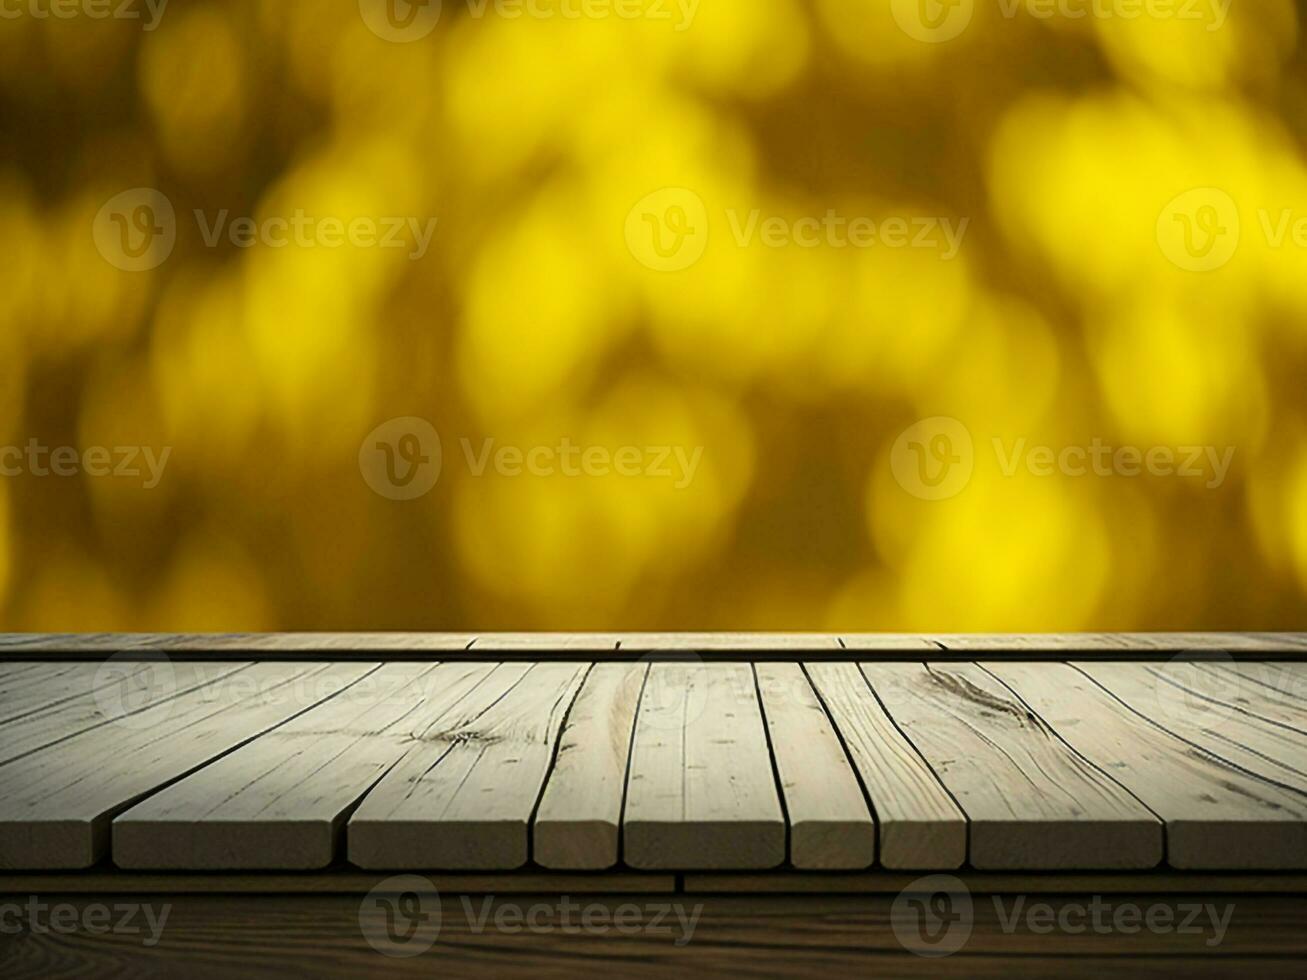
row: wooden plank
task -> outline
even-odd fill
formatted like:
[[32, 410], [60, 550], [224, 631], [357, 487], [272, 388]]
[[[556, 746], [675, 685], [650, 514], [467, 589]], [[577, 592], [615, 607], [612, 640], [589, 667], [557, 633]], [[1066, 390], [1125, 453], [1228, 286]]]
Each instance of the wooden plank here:
[[1219, 660], [1170, 665], [1161, 669], [1156, 676], [1180, 688], [1188, 698], [1210, 703], [1217, 711], [1233, 709], [1307, 734], [1307, 664], [1291, 664], [1267, 662], [1239, 662], [1231, 660]]
[[1191, 701], [1177, 698], [1176, 692], [1184, 689], [1164, 678], [1176, 675], [1175, 665], [1083, 662], [1077, 660], [1072, 665], [1140, 714], [1174, 734], [1241, 769], [1297, 791], [1307, 793], [1307, 735], [1239, 710], [1236, 704], [1223, 699]]
[[33, 657], [54, 654], [90, 654], [107, 655], [117, 653], [158, 652], [170, 654], [233, 654], [241, 652], [258, 652], [296, 654], [441, 653], [465, 650], [477, 635], [472, 633], [376, 632], [337, 633], [318, 632], [274, 633], [87, 633], [65, 634], [0, 634], [0, 655]]
[[143, 674], [148, 670], [167, 671], [167, 665], [150, 659], [120, 665], [102, 661], [97, 664], [69, 664], [65, 661], [41, 665], [42, 669], [28, 671], [10, 682], [0, 679], [0, 724], [12, 723], [35, 713], [42, 713], [89, 694], [93, 691], [111, 689]]
[[1122, 639], [1133, 649], [1150, 649], [1178, 653], [1223, 651], [1228, 653], [1245, 652], [1267, 653], [1280, 652], [1301, 652], [1307, 639], [1306, 633], [1178, 632], [1154, 633], [1130, 633], [1110, 634]]
[[[1019, 653], [1063, 653], [1077, 651], [1102, 651], [1118, 654], [1128, 653], [1133, 642], [1120, 634], [1086, 632], [1061, 634], [940, 634], [934, 638], [948, 650], [969, 653], [1008, 652]], [[1155, 649], [1150, 641], [1147, 648]]]
[[26, 664], [24, 670], [0, 677], [0, 721], [17, 719], [47, 706], [91, 689], [98, 664], [49, 662], [38, 664]]
[[869, 651], [938, 650], [935, 660], [975, 652], [1030, 654], [1039, 652], [1153, 658], [1224, 651], [1241, 660], [1266, 654], [1294, 660], [1307, 659], [1307, 633], [940, 634], [844, 633], [563, 633], [547, 634], [375, 633], [145, 634], [0, 634], [0, 660], [28, 662], [37, 658], [100, 658], [114, 654], [165, 653], [176, 658], [224, 656], [234, 660], [244, 653], [293, 658], [305, 656], [376, 659], [415, 659], [438, 652], [438, 659], [498, 659], [490, 655], [501, 651], [507, 660], [535, 649], [548, 653], [591, 651], [589, 659], [630, 659], [679, 652], [715, 659], [737, 652], [764, 657], [803, 652], [815, 659], [849, 650]]
[[785, 861], [785, 827], [751, 666], [739, 663], [706, 664], [673, 662], [653, 664], [642, 696], [636, 726], [624, 816], [624, 859], [630, 867], [648, 870], [689, 869], [765, 869]]
[[862, 670], [890, 714], [955, 798], [970, 822], [969, 864], [980, 870], [1150, 868], [1160, 863], [1163, 856], [1163, 824], [1125, 789], [1066, 745], [1049, 726], [1006, 688], [974, 664], [862, 664]]
[[564, 718], [589, 666], [583, 663], [542, 663], [501, 665], [451, 712], [441, 717], [420, 746], [392, 769], [365, 798], [349, 822], [348, 851], [350, 862], [367, 869], [414, 868], [509, 870], [522, 866], [528, 859], [529, 823], [549, 771]]
[[937, 652], [940, 648], [933, 637], [917, 634], [870, 633], [844, 633], [839, 636], [841, 648], [851, 651], [865, 652], [880, 651], [910, 651], [918, 653]]
[[992, 663], [983, 665], [1044, 719], [1075, 750], [1106, 771], [1165, 821], [1168, 865], [1185, 870], [1286, 870], [1307, 868], [1307, 798], [1236, 768], [1224, 760], [1181, 740], [1123, 704], [1084, 675], [1064, 664]]
[[804, 666], [840, 735], [870, 799], [879, 833], [878, 855], [882, 866], [893, 869], [950, 869], [960, 867], [966, 858], [967, 829], [965, 817], [926, 763], [885, 712], [855, 663], [809, 663]]
[[533, 851], [535, 862], [548, 869], [599, 870], [612, 868], [619, 860], [619, 835], [630, 751], [638, 705], [648, 669], [646, 663], [613, 663], [594, 666], [574, 703], [561, 736], [558, 755], [533, 825]]
[[[127, 930], [23, 929], [5, 943], [7, 980], [52, 977], [140, 977], [178, 970], [195, 977], [429, 978], [435, 962], [445, 977], [505, 979], [602, 975], [637, 980], [681, 975], [715, 977], [889, 976], [897, 980], [1056, 978], [1099, 980], [1105, 972], [1138, 977], [1226, 980], [1245, 975], [1268, 979], [1300, 977], [1307, 952], [1307, 901], [1295, 896], [1250, 896], [1235, 902], [1169, 896], [1052, 896], [1038, 902], [994, 903], [981, 896], [966, 907], [965, 943], [944, 932], [960, 949], [947, 959], [924, 955], [923, 938], [913, 939], [889, 896], [712, 896], [689, 902], [590, 896], [583, 902], [490, 897], [468, 903], [461, 895], [424, 895], [418, 906], [370, 903], [362, 917], [358, 896], [269, 896], [258, 901], [227, 896], [188, 896], [167, 905], [167, 924], [153, 900], [133, 903]], [[107, 898], [68, 900], [64, 923], [104, 923]], [[403, 913], [421, 910], [440, 926], [437, 946], [433, 930]], [[400, 912], [391, 924], [371, 910]]]
[[256, 664], [188, 694], [159, 703], [123, 723], [96, 728], [0, 766], [0, 869], [69, 869], [89, 867], [106, 855], [110, 818], [144, 796], [295, 715], [364, 675], [376, 665], [293, 664]]
[[418, 736], [494, 670], [491, 664], [402, 664], [387, 664], [336, 697], [322, 703], [136, 805], [114, 821], [112, 847], [115, 864], [126, 869], [171, 870], [293, 870], [326, 868], [333, 862], [347, 813], [381, 777], [418, 743]]
[[1142, 654], [1146, 655], [1209, 654], [1216, 652], [1244, 655], [1248, 654], [1307, 653], [1307, 633], [1210, 633], [1188, 632], [1138, 633], [1104, 633], [1086, 632], [1058, 634], [940, 634], [932, 637], [950, 651], [965, 653], [1010, 653], [1015, 655], [1045, 653], [1076, 653], [1114, 655], [1124, 657]]
[[0, 685], [12, 680], [23, 674], [49, 666], [39, 661], [0, 661]]
[[747, 633], [729, 632], [691, 633], [635, 633], [619, 634], [621, 650], [635, 653], [679, 651], [686, 652], [712, 652], [729, 651], [742, 653], [776, 651], [794, 652], [813, 651], [837, 651], [841, 649], [838, 637], [832, 634], [804, 633]]
[[468, 648], [478, 654], [529, 653], [547, 654], [552, 653], [590, 653], [613, 652], [617, 650], [621, 635], [616, 633], [495, 633], [478, 635]]
[[[326, 894], [363, 895], [394, 877], [388, 872], [365, 872], [353, 870], [333, 870], [317, 872], [283, 873], [155, 873], [104, 871], [0, 875], [0, 895], [115, 894], [321, 895]], [[487, 874], [451, 874], [427, 873], [423, 876], [440, 892], [448, 895], [493, 894], [665, 894], [677, 891], [675, 876], [667, 874], [627, 873], [584, 874], [515, 872]]]
[[[133, 725], [147, 709], [246, 669], [250, 663], [172, 663], [146, 660], [129, 663], [111, 664], [112, 670], [96, 670], [105, 664], [83, 664], [64, 690], [80, 690], [85, 693], [52, 700], [48, 707], [34, 709], [0, 723], [0, 765], [87, 731], [109, 725]], [[148, 716], [141, 724], [149, 724]]]
[[[1236, 894], [1273, 894], [1300, 895], [1307, 892], [1307, 875], [1293, 874], [1180, 873], [1172, 871], [1138, 871], [1086, 873], [1057, 872], [1044, 874], [979, 872], [961, 869], [951, 876], [975, 895], [1019, 894], [1154, 895], [1159, 893], [1213, 895]], [[771, 873], [691, 873], [683, 876], [682, 890], [687, 894], [898, 894], [918, 883], [915, 874], [880, 871], [841, 873], [812, 873], [782, 871]]]
[[767, 663], [755, 665], [759, 689], [790, 828], [790, 864], [805, 870], [844, 870], [870, 867], [875, 858], [876, 828], [854, 770], [821, 703], [799, 664], [791, 663]]

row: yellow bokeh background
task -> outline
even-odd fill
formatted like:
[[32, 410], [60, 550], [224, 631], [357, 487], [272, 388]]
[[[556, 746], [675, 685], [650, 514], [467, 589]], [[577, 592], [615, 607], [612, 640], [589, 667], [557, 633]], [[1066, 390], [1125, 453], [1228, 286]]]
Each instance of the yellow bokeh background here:
[[[49, 0], [21, 0], [0, 22], [0, 447], [168, 447], [167, 468], [154, 488], [125, 477], [8, 472], [0, 478], [0, 601], [6, 630], [544, 629], [1060, 630], [1305, 628], [1307, 609], [1307, 223], [1307, 119], [1304, 6], [1287, 0], [1150, 4], [1132, 0], [958, 0], [935, 13], [968, 18], [955, 36], [922, 39], [908, 21], [935, 0], [445, 0], [427, 34], [400, 42], [371, 28], [384, 0], [173, 0], [154, 22], [50, 13]], [[1233, 449], [1226, 477], [1005, 472], [993, 441], [1039, 445]], [[473, 472], [462, 446], [553, 447], [564, 439], [580, 447], [678, 447], [701, 455], [688, 485], [657, 475]], [[443, 464], [436, 486], [412, 501], [375, 493], [359, 470], [360, 443], [388, 419], [426, 418], [441, 435]], [[975, 471], [957, 494], [924, 500], [896, 479], [890, 456], [901, 431], [934, 416], [958, 420], [975, 440]], [[426, 250], [406, 225], [404, 248], [206, 241], [217, 215], [261, 226], [286, 218], [435, 220]], [[105, 202], [140, 187], [163, 194], [175, 209], [175, 245], [162, 263], [137, 272], [108, 261], [95, 237]], [[827, 215], [963, 229], [955, 255], [913, 244], [779, 241], [740, 232], [752, 213], [789, 230]], [[698, 234], [685, 267], [637, 246], [644, 201], [684, 202]], [[1230, 254], [1190, 251], [1195, 235], [1233, 233]], [[433, 9], [391, 0], [391, 16]]]

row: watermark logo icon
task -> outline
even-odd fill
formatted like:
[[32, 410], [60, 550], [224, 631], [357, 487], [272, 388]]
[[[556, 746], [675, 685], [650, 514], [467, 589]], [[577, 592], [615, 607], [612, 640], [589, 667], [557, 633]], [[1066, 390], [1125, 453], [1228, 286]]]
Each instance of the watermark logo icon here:
[[891, 0], [891, 12], [900, 29], [910, 37], [921, 42], [936, 44], [946, 42], [959, 36], [970, 24], [974, 11], [974, 0]]
[[956, 876], [939, 874], [922, 877], [909, 884], [895, 899], [891, 908], [891, 925], [898, 941], [906, 950], [925, 957], [943, 957], [953, 954], [963, 947], [969, 938], [974, 924], [974, 908], [969, 889]]
[[1163, 726], [1175, 726], [1181, 734], [1192, 726], [1209, 731], [1216, 730], [1238, 713], [1236, 703], [1243, 694], [1243, 678], [1232, 668], [1234, 661], [1228, 653], [1218, 652], [1213, 654], [1204, 653], [1201, 659], [1177, 656], [1158, 668], [1154, 675], [1154, 690], [1159, 720]]
[[92, 683], [93, 698], [98, 710], [105, 720], [131, 730], [144, 730], [159, 725], [159, 712], [150, 712], [145, 709], [164, 703], [177, 692], [177, 681], [172, 663], [164, 654], [114, 654], [96, 669]]
[[[639, 702], [638, 724], [643, 729], [660, 733], [680, 732], [704, 716], [707, 710], [710, 697], [708, 673], [703, 670], [705, 660], [695, 653], [678, 651], [647, 652], [638, 661], [648, 665], [648, 673], [640, 672], [627, 681], [633, 688], [626, 694]], [[751, 688], [731, 691], [731, 701], [742, 704], [756, 695]]]
[[360, 446], [358, 461], [363, 479], [372, 490], [381, 496], [394, 500], [412, 500], [429, 492], [438, 480], [443, 460], [440, 436], [430, 422], [419, 417], [399, 417], [387, 421], [369, 433]]
[[373, 33], [384, 40], [396, 43], [411, 43], [427, 37], [435, 28], [440, 18], [442, 6], [441, 0], [359, 0], [359, 9], [364, 22]]
[[132, 272], [150, 271], [165, 262], [175, 247], [177, 225], [174, 209], [169, 199], [156, 189], [143, 187], [124, 191], [109, 199], [98, 212], [93, 224], [93, 237], [97, 249], [105, 260], [120, 270]]
[[920, 499], [934, 501], [954, 497], [966, 487], [974, 469], [974, 446], [970, 432], [959, 420], [949, 417], [937, 416], [918, 421], [900, 433], [891, 451], [891, 469], [896, 480], [903, 489]]
[[1161, 211], [1156, 224], [1157, 239], [1164, 256], [1181, 269], [1198, 272], [1213, 270], [1225, 265], [1233, 256], [1239, 244], [1241, 228], [1238, 208], [1231, 196], [1218, 188], [1200, 186], [1174, 197]]
[[655, 271], [670, 272], [683, 270], [698, 261], [706, 248], [708, 236], [708, 218], [705, 203], [694, 191], [681, 187], [667, 187], [646, 195], [628, 213], [625, 228], [626, 243], [632, 255], [645, 266]]
[[420, 955], [430, 949], [438, 938], [441, 926], [441, 905], [437, 889], [429, 879], [418, 875], [400, 875], [387, 878], [371, 889], [360, 904], [359, 923], [362, 934], [372, 948], [388, 957], [407, 958]]

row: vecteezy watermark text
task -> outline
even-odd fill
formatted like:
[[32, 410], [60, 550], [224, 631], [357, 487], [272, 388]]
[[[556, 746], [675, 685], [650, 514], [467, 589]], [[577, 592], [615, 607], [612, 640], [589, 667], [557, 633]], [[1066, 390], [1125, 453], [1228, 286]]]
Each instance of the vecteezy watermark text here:
[[[564, 435], [556, 443], [527, 445], [501, 444], [494, 438], [459, 438], [460, 456], [470, 475], [478, 479], [490, 473], [503, 477], [625, 478], [669, 481], [673, 489], [684, 490], [694, 481], [702, 460], [705, 447], [662, 444], [612, 446], [580, 443]], [[378, 494], [397, 501], [423, 497], [436, 484], [445, 463], [440, 436], [428, 420], [410, 416], [388, 420], [367, 435], [360, 446], [358, 462], [365, 483]]]
[[[868, 215], [846, 214], [829, 207], [824, 213], [796, 216], [766, 213], [760, 208], [744, 209], [729, 207], [724, 209], [725, 226], [735, 247], [862, 249], [918, 249], [935, 253], [942, 262], [956, 258], [971, 219], [916, 214], [886, 215], [875, 218]], [[628, 211], [623, 232], [630, 255], [647, 268], [660, 272], [676, 272], [696, 264], [706, 251], [710, 229], [709, 207], [698, 193], [684, 187], [665, 187], [644, 196]]]
[[[1031, 901], [1027, 895], [994, 895], [990, 896], [1000, 930], [1009, 936], [1021, 931], [1036, 935], [1058, 934], [1131, 935], [1143, 933], [1197, 937], [1207, 949], [1222, 944], [1234, 913], [1234, 904], [1161, 900], [1144, 904], [1127, 900], [1111, 900], [1095, 894], [1087, 901], [1060, 898], [1057, 902]], [[891, 909], [891, 926], [902, 947], [921, 956], [940, 957], [954, 954], [966, 945], [975, 924], [976, 908], [969, 888], [956, 876], [938, 873], [915, 880], [896, 897]]]
[[[554, 934], [602, 936], [610, 935], [668, 937], [676, 947], [691, 943], [704, 907], [702, 902], [689, 907], [679, 902], [627, 902], [615, 905], [604, 901], [578, 901], [565, 894], [554, 900], [526, 903], [486, 895], [477, 899], [464, 895], [459, 898], [465, 929], [474, 934]], [[405, 958], [419, 955], [436, 944], [443, 920], [449, 915], [433, 882], [419, 875], [399, 875], [386, 879], [373, 888], [359, 906], [359, 924], [363, 936], [382, 955]]]
[[71, 903], [47, 903], [31, 895], [25, 902], [0, 902], [0, 935], [17, 935], [27, 932], [35, 935], [84, 933], [94, 935], [143, 935], [142, 944], [150, 948], [158, 944], [172, 909], [170, 902], [157, 907], [151, 904], [130, 902], [109, 904], [92, 902], [80, 907]]
[[[1233, 0], [997, 0], [994, 4], [1000, 17], [1011, 22], [1023, 13], [1037, 21], [1066, 20], [1173, 21], [1198, 25], [1205, 31], [1212, 32], [1224, 26]], [[900, 30], [913, 39], [930, 44], [940, 44], [957, 38], [971, 25], [976, 9], [986, 0], [890, 0], [890, 10]]]
[[[1101, 478], [1150, 476], [1200, 480], [1204, 489], [1218, 489], [1226, 481], [1236, 448], [1205, 445], [1156, 446], [1112, 445], [1096, 436], [1086, 445], [1030, 445], [1025, 437], [1013, 439], [994, 437], [990, 441], [1000, 474], [1010, 479], [1024, 469], [1029, 475], [1039, 477]], [[924, 500], [941, 500], [955, 496], [967, 486], [975, 470], [976, 447], [969, 429], [958, 420], [944, 415], [920, 420], [901, 432], [890, 451], [891, 471], [902, 489]]]
[[464, 15], [473, 19], [495, 17], [507, 20], [571, 21], [588, 20], [636, 20], [669, 24], [675, 32], [682, 32], [690, 27], [696, 15], [700, 0], [444, 0], [363, 0], [359, 0], [359, 12], [368, 28], [381, 39], [397, 43], [409, 43], [421, 40], [432, 32], [439, 22], [444, 4], [465, 7]]
[[95, 20], [140, 20], [144, 31], [153, 31], [159, 24], [169, 0], [0, 0], [0, 19], [12, 20], [27, 17], [37, 20], [69, 20], [80, 17]]
[[[436, 217], [355, 215], [348, 217], [312, 214], [299, 207], [290, 213], [263, 216], [235, 215], [228, 209], [209, 211], [195, 208], [192, 212], [203, 246], [214, 249], [226, 243], [235, 248], [340, 248], [404, 250], [406, 259], [419, 260], [428, 252], [438, 221]], [[124, 191], [107, 200], [93, 221], [93, 240], [102, 257], [120, 270], [136, 272], [154, 269], [167, 260], [175, 247], [178, 234], [178, 219], [170, 199], [157, 189], [145, 187]]]
[[484, 439], [477, 448], [467, 437], [459, 440], [470, 473], [477, 478], [491, 469], [500, 476], [516, 477], [526, 474], [545, 477], [558, 475], [570, 478], [615, 476], [669, 479], [676, 489], [684, 489], [693, 481], [703, 455], [704, 448], [663, 445], [610, 447], [601, 445], [582, 446], [563, 436], [556, 445], [537, 445], [526, 448], [512, 445], [497, 446], [494, 439]]
[[[1160, 210], [1156, 224], [1156, 239], [1163, 254], [1173, 265], [1190, 272], [1208, 272], [1221, 268], [1235, 256], [1244, 241], [1256, 242], [1259, 236], [1265, 248], [1276, 250], [1288, 248], [1307, 249], [1307, 215], [1291, 207], [1242, 208], [1230, 194], [1218, 187], [1196, 187], [1176, 195]], [[1243, 219], [1250, 212], [1255, 216], [1256, 234], [1244, 235], [1247, 224]]]
[[90, 477], [110, 477], [124, 479], [139, 479], [144, 476], [142, 487], [147, 490], [157, 488], [171, 455], [172, 447], [166, 446], [159, 450], [148, 446], [92, 446], [81, 450], [72, 446], [49, 447], [32, 437], [25, 446], [0, 446], [0, 477], [17, 477], [22, 475], [68, 477], [83, 473]]

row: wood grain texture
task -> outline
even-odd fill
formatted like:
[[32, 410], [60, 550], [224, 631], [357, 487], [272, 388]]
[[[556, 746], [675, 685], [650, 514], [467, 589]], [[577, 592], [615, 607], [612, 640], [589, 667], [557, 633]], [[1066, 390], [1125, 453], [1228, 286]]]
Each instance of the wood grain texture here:
[[[68, 893], [73, 894], [171, 895], [190, 894], [253, 895], [293, 895], [334, 894], [362, 896], [394, 876], [391, 872], [368, 872], [341, 866], [317, 872], [198, 873], [101, 871], [0, 874], [0, 895]], [[524, 872], [465, 874], [424, 873], [424, 877], [439, 891], [446, 894], [544, 894], [551, 893], [664, 894], [676, 891], [676, 876], [669, 874], [611, 872], [603, 874], [546, 872]]]
[[612, 633], [557, 633], [536, 632], [532, 633], [501, 633], [479, 634], [467, 648], [480, 654], [493, 654], [517, 652], [532, 652], [544, 654], [550, 652], [575, 654], [608, 652], [615, 651], [618, 647], [622, 634]]
[[397, 868], [508, 870], [523, 866], [528, 859], [529, 825], [553, 759], [565, 715], [590, 665], [583, 663], [501, 664], [422, 736], [423, 743], [392, 769], [365, 798], [348, 824], [348, 854], [352, 863], [368, 869]]
[[723, 651], [753, 652], [760, 651], [838, 651], [841, 647], [838, 637], [832, 634], [804, 633], [756, 633], [715, 632], [711, 633], [635, 633], [617, 634], [621, 649], [633, 653], [672, 651], [702, 652]]
[[875, 859], [876, 828], [854, 770], [821, 703], [800, 666], [793, 663], [766, 663], [756, 665], [758, 684], [790, 830], [790, 863], [796, 868], [808, 870], [842, 870], [867, 868]]
[[804, 666], [835, 725], [870, 799], [879, 833], [878, 853], [881, 864], [890, 869], [951, 869], [961, 866], [967, 855], [967, 830], [965, 817], [925, 761], [887, 715], [855, 663], [808, 663]]
[[880, 651], [909, 651], [923, 654], [940, 651], [940, 645], [933, 636], [917, 634], [873, 633], [842, 633], [839, 638], [842, 648], [851, 651], [867, 652]]
[[[1213, 873], [1186, 873], [1164, 870], [1089, 873], [1057, 872], [1034, 874], [1026, 872], [985, 872], [963, 869], [950, 876], [977, 896], [1063, 894], [1105, 895], [1150, 894], [1199, 895], [1249, 895], [1262, 894], [1296, 896], [1307, 894], [1307, 874]], [[688, 895], [711, 894], [768, 894], [779, 893], [799, 895], [876, 894], [894, 895], [910, 888], [920, 879], [915, 873], [876, 871], [833, 873], [786, 872], [688, 873], [682, 876], [682, 890]]]
[[376, 632], [333, 633], [325, 632], [264, 633], [81, 633], [59, 634], [0, 634], [0, 651], [33, 654], [51, 652], [108, 654], [117, 652], [152, 651], [167, 653], [202, 652], [229, 653], [245, 650], [271, 652], [280, 651], [305, 652], [454, 651], [465, 649], [477, 635], [472, 633]]
[[1064, 664], [1003, 663], [982, 665], [1036, 711], [1074, 749], [1107, 772], [1166, 822], [1167, 864], [1182, 870], [1234, 869], [1307, 869], [1307, 797], [1245, 772], [1162, 729], [1128, 707], [1078, 671]]
[[1092, 656], [1163, 659], [1172, 656], [1224, 652], [1239, 660], [1270, 656], [1307, 662], [1307, 633], [1130, 633], [1096, 634], [690, 633], [371, 633], [157, 634], [0, 634], [0, 662], [77, 657], [95, 659], [117, 654], [165, 653], [176, 658], [199, 657], [242, 659], [241, 654], [292, 659], [312, 656], [363, 659], [419, 659], [440, 653], [435, 659], [514, 659], [535, 655], [554, 658], [585, 652], [591, 660], [634, 660], [683, 653], [716, 660], [743, 653], [763, 658], [802, 653], [813, 659], [837, 658], [843, 650], [864, 652], [929, 651], [937, 659], [964, 658], [969, 651], [1022, 657], [1076, 653]]
[[222, 679], [248, 667], [249, 663], [170, 663], [166, 661], [145, 660], [130, 662], [70, 665], [77, 668], [70, 676], [60, 676], [47, 686], [41, 685], [33, 692], [42, 706], [28, 709], [0, 722], [0, 765], [87, 731], [131, 719], [152, 707]]
[[970, 823], [969, 863], [978, 870], [1150, 868], [1159, 864], [1163, 856], [1162, 822], [1123, 787], [1068, 747], [1048, 724], [1003, 685], [974, 664], [862, 664], [862, 670], [886, 708], [962, 808]]
[[494, 668], [487, 664], [399, 664], [385, 664], [345, 691], [147, 799], [118, 817], [113, 823], [113, 858], [120, 868], [158, 870], [286, 870], [326, 868], [336, 860], [346, 814], [388, 770], [417, 745], [420, 733]]
[[939, 634], [933, 637], [949, 650], [972, 653], [1008, 653], [1013, 654], [1097, 652], [1125, 656], [1133, 654], [1199, 654], [1220, 651], [1231, 653], [1299, 653], [1307, 649], [1307, 633], [1209, 633], [1187, 632], [1121, 633], [1086, 632], [1082, 633], [990, 634]]
[[649, 665], [611, 663], [594, 665], [572, 707], [560, 739], [559, 752], [533, 824], [533, 859], [544, 868], [566, 870], [601, 870], [613, 867], [619, 860], [619, 837], [629, 758], [637, 710]]
[[1190, 743], [1243, 770], [1302, 793], [1307, 793], [1307, 735], [1248, 713], [1227, 696], [1209, 697], [1213, 689], [1201, 686], [1202, 698], [1189, 694], [1192, 674], [1181, 664], [1100, 663], [1076, 661], [1073, 666], [1143, 716]]
[[1227, 706], [1258, 718], [1302, 732], [1307, 732], [1307, 663], [1239, 662], [1227, 658], [1222, 660], [1199, 661], [1183, 665], [1171, 665], [1158, 672], [1159, 679], [1164, 677], [1168, 683], [1182, 687], [1188, 696], [1212, 702], [1218, 706]]
[[294, 664], [255, 664], [187, 694], [164, 701], [140, 713], [65, 740], [0, 766], [0, 869], [68, 869], [89, 867], [106, 856], [110, 818], [140, 798], [283, 722], [365, 675], [368, 665]]
[[624, 859], [629, 866], [645, 870], [696, 868], [713, 869], [766, 869], [785, 861], [785, 827], [751, 665], [745, 664], [656, 663], [651, 667], [640, 704], [631, 759], [624, 819]]
[[[591, 927], [578, 927], [577, 901], [565, 906], [558, 897], [473, 899], [447, 894], [439, 902], [440, 935], [430, 947], [407, 956], [381, 956], [361, 926], [358, 896], [241, 896], [185, 896], [174, 900], [156, 946], [144, 945], [141, 933], [61, 934], [25, 929], [0, 947], [0, 972], [7, 978], [184, 975], [195, 978], [262, 977], [528, 977], [733, 977], [884, 976], [898, 978], [1099, 978], [1106, 972], [1127, 977], [1299, 977], [1307, 950], [1307, 902], [1299, 896], [1244, 896], [1235, 902], [1218, 946], [1204, 918], [1198, 929], [1060, 930], [1034, 931], [1022, 913], [1014, 928], [1007, 924], [1015, 899], [1000, 906], [978, 895], [965, 945], [950, 957], [922, 957], [904, 948], [892, 896], [701, 896], [684, 902], [656, 895], [650, 903], [631, 896], [587, 896]], [[1195, 896], [1125, 894], [1106, 898], [1109, 918], [1118, 907], [1157, 908], [1167, 923], [1185, 922]], [[1040, 898], [1049, 907], [1040, 922], [1082, 922], [1089, 894]], [[83, 922], [89, 905], [114, 901], [112, 896], [72, 900], [72, 918]], [[520, 926], [524, 911], [536, 908], [531, 929]], [[42, 897], [58, 904], [69, 899], [56, 893]], [[494, 927], [495, 922], [517, 923], [508, 929]]]
[[93, 664], [56, 662], [36, 663], [13, 664], [13, 669], [0, 675], [0, 722], [11, 721], [83, 693], [87, 693], [92, 689], [97, 666]]

